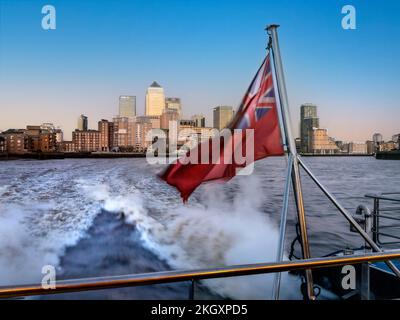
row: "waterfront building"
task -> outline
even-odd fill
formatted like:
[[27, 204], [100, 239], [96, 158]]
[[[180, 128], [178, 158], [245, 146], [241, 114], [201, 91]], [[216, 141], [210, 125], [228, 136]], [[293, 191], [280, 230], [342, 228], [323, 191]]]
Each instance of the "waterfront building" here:
[[162, 112], [165, 107], [165, 98], [164, 89], [155, 81], [154, 81], [147, 90], [145, 105], [146, 103], [145, 109], [145, 115], [148, 116], [161, 116]]
[[300, 147], [302, 153], [312, 153], [312, 137], [314, 128], [319, 128], [319, 119], [317, 116], [317, 106], [313, 104], [307, 103], [300, 106], [300, 129], [301, 149]]
[[40, 136], [41, 130], [40, 126], [28, 125], [25, 131], [24, 132], [26, 140], [27, 150], [29, 152], [38, 152], [40, 149]]
[[194, 128], [195, 126], [195, 122], [192, 120], [185, 119], [181, 119], [179, 122], [180, 127], [183, 128]]
[[311, 139], [311, 152], [314, 154], [332, 154], [339, 153], [340, 150], [333, 139], [328, 135], [327, 129], [315, 128], [314, 127], [312, 132]]
[[351, 142], [349, 143], [348, 152], [350, 154], [367, 154], [367, 144], [362, 142]]
[[195, 122], [192, 120], [185, 119], [181, 119], [178, 124], [179, 128], [178, 129], [177, 145], [179, 147], [191, 140], [190, 148], [194, 147], [195, 143], [195, 139], [197, 139], [197, 133], [195, 130]]
[[23, 129], [9, 129], [2, 133], [2, 134], [5, 139], [5, 147], [8, 153], [15, 154], [27, 153], [28, 151], [28, 140], [25, 134], [25, 130]]
[[7, 135], [6, 139], [6, 146], [8, 153], [15, 154], [25, 153], [28, 152], [27, 146], [27, 142], [25, 138], [25, 134], [23, 133], [17, 133], [13, 134]]
[[29, 125], [24, 129], [10, 129], [2, 133], [3, 140], [0, 149], [8, 150], [6, 152], [17, 154], [26, 153], [33, 152], [31, 153], [44, 152], [55, 152], [59, 151], [60, 147], [57, 143], [56, 136], [55, 132], [44, 129], [40, 126], [33, 125]]
[[194, 121], [195, 125], [195, 127], [197, 127], [204, 128], [205, 126], [205, 117], [202, 115], [195, 115], [190, 118]]
[[147, 116], [148, 120], [151, 122], [152, 128], [153, 129], [160, 129], [161, 127], [161, 116]]
[[57, 144], [61, 144], [64, 139], [63, 132], [60, 128], [56, 128], [54, 131], [54, 132], [56, 136], [56, 140]]
[[102, 120], [98, 122], [98, 131], [100, 132], [100, 136], [99, 147], [100, 151], [109, 151], [112, 149], [114, 142], [113, 144], [114, 136], [114, 123], [104, 119], [102, 119]]
[[5, 136], [0, 135], [0, 153], [4, 153], [8, 151], [7, 150], [6, 140]]
[[375, 145], [374, 141], [370, 140], [368, 140], [366, 141], [367, 149], [367, 154], [374, 154], [376, 151]]
[[130, 151], [130, 152], [134, 151], [134, 148], [136, 144], [136, 127], [137, 117], [131, 117], [129, 118], [128, 119], [128, 138], [127, 142], [128, 148], [126, 151]]
[[190, 142], [189, 144], [190, 148], [194, 147], [198, 143], [204, 142], [217, 135], [220, 131], [216, 128], [208, 127], [200, 127], [196, 126], [196, 120], [186, 120], [184, 119], [179, 121], [179, 126], [178, 130], [179, 134], [178, 141], [178, 147], [184, 144]]
[[55, 133], [49, 132], [41, 132], [39, 136], [39, 149], [37, 150], [31, 150], [34, 152], [39, 152], [37, 151], [44, 152], [54, 152], [58, 151], [58, 145], [57, 147], [56, 137]]
[[113, 138], [113, 142], [112, 146], [115, 147], [126, 147], [130, 144], [127, 142], [129, 141], [128, 136], [129, 122], [129, 118], [127, 117], [119, 117], [119, 116], [113, 118], [113, 130], [114, 134]]
[[49, 132], [54, 132], [56, 129], [53, 123], [43, 123], [40, 125], [40, 129], [42, 130], [51, 131]]
[[396, 134], [392, 136], [392, 142], [393, 140], [396, 144], [396, 149], [400, 149], [400, 134]]
[[57, 143], [56, 134], [53, 126], [43, 126], [28, 125], [24, 133], [26, 137], [27, 149], [28, 152], [54, 152], [58, 151], [58, 147]]
[[203, 127], [197, 127], [188, 125], [186, 126], [181, 126], [179, 132], [177, 143], [178, 147], [180, 147], [184, 144], [190, 149], [195, 147], [197, 144], [205, 142], [219, 134], [219, 130], [215, 128], [207, 127], [201, 128]]
[[159, 126], [159, 117], [138, 116], [136, 117], [115, 117], [113, 120], [114, 129], [113, 127], [114, 135], [113, 148], [117, 148], [121, 151], [126, 152], [144, 152], [151, 143], [145, 141], [146, 135], [152, 128], [153, 122], [158, 120], [158, 128]]
[[372, 138], [372, 139], [376, 145], [377, 144], [383, 142], [383, 138], [382, 134], [378, 133], [375, 133]]
[[77, 152], [96, 152], [100, 150], [100, 132], [96, 130], [89, 130], [83, 131], [79, 130], [75, 130], [72, 134], [72, 140], [74, 144], [74, 150]]
[[87, 116], [83, 115], [81, 115], [78, 119], [77, 126], [77, 130], [82, 131], [87, 131], [88, 129], [88, 120]]
[[380, 151], [380, 144], [383, 143], [383, 138], [382, 134], [378, 133], [375, 133], [372, 138], [373, 141], [375, 145], [375, 149], [378, 151]]
[[234, 115], [234, 111], [232, 107], [230, 106], [217, 106], [217, 107], [213, 109], [213, 127], [219, 130], [221, 130], [225, 128], [229, 125], [232, 120]]
[[60, 128], [56, 128], [53, 123], [44, 123], [40, 125], [40, 129], [51, 133], [54, 134], [55, 134], [56, 146], [57, 151], [61, 150], [62, 148], [61, 144], [63, 140], [63, 132]]
[[389, 141], [385, 142], [382, 142], [379, 146], [379, 151], [387, 152], [388, 151], [392, 151], [397, 149], [397, 143], [393, 141]]
[[179, 115], [176, 109], [172, 109], [166, 108], [163, 111], [163, 113], [160, 119], [160, 128], [164, 130], [169, 130], [169, 126], [171, 121], [178, 122], [179, 118]]
[[165, 100], [165, 108], [168, 109], [175, 109], [178, 114], [178, 119], [181, 119], [182, 115], [182, 110], [181, 99], [176, 97], [167, 97]]
[[340, 140], [335, 140], [335, 143], [340, 150], [341, 150], [344, 144], [344, 142]]
[[131, 96], [123, 95], [119, 97], [119, 116], [122, 117], [135, 117], [136, 115], [136, 96]]
[[136, 152], [145, 152], [147, 149], [152, 143], [151, 141], [146, 141], [146, 137], [148, 133], [152, 128], [151, 118], [150, 120], [149, 117], [143, 116], [145, 117], [137, 117], [135, 123], [135, 143], [134, 147]]
[[66, 153], [71, 153], [75, 152], [75, 145], [73, 141], [63, 141], [61, 144], [61, 150]]
[[191, 128], [197, 133], [198, 137], [198, 142], [200, 143], [208, 140], [211, 138], [212, 138], [218, 134], [220, 132], [216, 129], [211, 127], [193, 127], [195, 128]]

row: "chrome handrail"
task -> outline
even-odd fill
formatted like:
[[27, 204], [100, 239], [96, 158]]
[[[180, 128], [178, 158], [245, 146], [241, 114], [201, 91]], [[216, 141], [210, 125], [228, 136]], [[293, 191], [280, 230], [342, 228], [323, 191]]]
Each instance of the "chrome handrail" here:
[[[391, 220], [400, 221], [400, 215], [394, 216], [393, 217], [393, 213], [400, 212], [400, 208], [396, 207], [382, 208], [381, 205], [381, 201], [387, 201], [393, 203], [399, 203], [400, 199], [398, 198], [392, 197], [392, 195], [400, 195], [400, 193], [396, 192], [389, 192], [391, 193], [371, 194], [366, 194], [365, 197], [370, 198], [374, 200], [374, 205], [372, 213], [372, 233], [374, 241], [381, 246], [389, 245], [400, 244], [400, 236], [392, 233], [382, 232], [381, 229], [399, 229], [400, 225], [381, 226], [381, 220]], [[381, 241], [380, 236], [388, 238], [395, 239], [395, 241]], [[381, 212], [387, 213], [382, 215]]]
[[[311, 171], [305, 164], [299, 156], [299, 162], [301, 166], [311, 179], [319, 188], [346, 219], [354, 229], [365, 241], [375, 252], [382, 252], [382, 250], [377, 244], [374, 238], [372, 240], [367, 232], [358, 224], [354, 218], [336, 199], [321, 183]], [[390, 261], [384, 261], [387, 265], [400, 280], [400, 270]]]
[[400, 250], [395, 250], [391, 251], [375, 253], [366, 255], [349, 255], [337, 257], [320, 258], [292, 261], [253, 264], [194, 270], [172, 271], [116, 276], [66, 280], [57, 281], [54, 289], [47, 289], [38, 284], [8, 287], [0, 287], [0, 298], [11, 298], [25, 296], [31, 296], [72, 292], [76, 292], [96, 290], [116, 288], [129, 287], [190, 281], [218, 278], [263, 274], [309, 269], [330, 267], [380, 261], [386, 261], [400, 258]]

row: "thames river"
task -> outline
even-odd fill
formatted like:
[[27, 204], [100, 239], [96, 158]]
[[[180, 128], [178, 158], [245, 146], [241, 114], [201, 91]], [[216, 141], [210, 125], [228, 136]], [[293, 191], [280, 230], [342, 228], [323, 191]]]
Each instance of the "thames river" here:
[[[257, 162], [254, 174], [250, 176], [239, 176], [225, 184], [213, 183], [201, 186], [184, 206], [176, 190], [158, 179], [156, 175], [163, 167], [146, 164], [145, 159], [77, 159], [42, 161], [0, 161], [0, 285], [5, 285], [41, 282], [43, 265], [53, 265], [57, 271], [57, 279], [62, 279], [150, 272], [166, 270], [209, 267], [275, 261], [285, 168], [285, 158], [270, 158]], [[400, 191], [400, 162], [375, 160], [371, 157], [305, 157], [305, 161], [315, 174], [352, 214], [360, 203], [372, 206], [372, 201], [363, 197], [367, 193], [375, 193]], [[319, 257], [347, 247], [360, 247], [363, 243], [357, 235], [350, 232], [348, 223], [304, 174], [302, 178], [312, 257]], [[196, 298], [262, 299], [271, 297], [271, 275], [245, 277], [204, 281], [196, 286]], [[177, 284], [108, 290], [86, 293], [66, 294], [45, 298], [158, 299], [188, 299], [188, 283]], [[286, 273], [283, 277], [282, 298], [299, 299], [300, 279]], [[293, 201], [290, 206], [286, 244], [287, 251], [295, 236], [295, 212]], [[297, 244], [295, 254], [299, 255], [299, 248]]]

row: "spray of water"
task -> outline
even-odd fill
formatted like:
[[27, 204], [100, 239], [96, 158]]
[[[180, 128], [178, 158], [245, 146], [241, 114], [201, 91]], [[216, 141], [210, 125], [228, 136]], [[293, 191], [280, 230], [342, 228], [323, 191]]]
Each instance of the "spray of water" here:
[[[135, 224], [140, 233], [144, 246], [155, 253], [161, 258], [166, 260], [173, 268], [201, 268], [274, 261], [276, 257], [276, 249], [278, 236], [277, 231], [265, 213], [260, 210], [262, 199], [260, 181], [254, 176], [240, 180], [238, 192], [233, 199], [229, 199], [221, 186], [211, 185], [205, 187], [202, 192], [203, 196], [200, 202], [170, 207], [166, 205], [161, 215], [155, 216], [149, 215], [149, 209], [152, 205], [151, 200], [144, 201], [139, 191], [131, 191], [125, 195], [121, 194], [113, 195], [107, 185], [86, 186], [85, 189], [92, 198], [102, 203], [105, 210], [112, 212], [123, 212], [127, 222]], [[215, 292], [224, 297], [239, 299], [271, 299], [271, 292], [273, 275], [259, 275], [238, 278], [206, 280], [202, 282]], [[292, 285], [296, 280], [284, 275], [283, 282], [284, 289]], [[287, 290], [282, 290], [287, 293], [285, 298], [296, 298]]]
[[[201, 268], [274, 261], [277, 242], [277, 231], [267, 214], [279, 214], [279, 212], [268, 212], [268, 208], [262, 209], [263, 190], [256, 176], [238, 177], [224, 185], [206, 185], [184, 206], [173, 189], [158, 181], [146, 171], [128, 175], [129, 164], [119, 165], [118, 170], [113, 166], [105, 166], [101, 172], [89, 164], [83, 168], [81, 163], [72, 162], [72, 167], [62, 171], [48, 170], [48, 164], [37, 163], [24, 166], [14, 179], [9, 179], [5, 169], [2, 177], [8, 182], [0, 188], [0, 285], [34, 282], [40, 282], [42, 266], [48, 264], [58, 266], [60, 258], [68, 246], [73, 246], [83, 237], [101, 208], [110, 212], [123, 213], [126, 222], [133, 224], [140, 233], [143, 245], [163, 259], [174, 269]], [[242, 299], [262, 299], [271, 297], [272, 275], [255, 276], [204, 281], [205, 285], [223, 297]], [[284, 293], [294, 286], [296, 292], [299, 284], [289, 276], [283, 278]], [[281, 297], [297, 298], [287, 294]], [[137, 169], [140, 164], [131, 167]]]

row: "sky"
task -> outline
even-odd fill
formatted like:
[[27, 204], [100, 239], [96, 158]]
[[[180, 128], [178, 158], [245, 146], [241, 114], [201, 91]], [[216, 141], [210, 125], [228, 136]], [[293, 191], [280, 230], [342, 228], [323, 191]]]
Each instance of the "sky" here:
[[[400, 131], [400, 1], [394, 0], [343, 1], [333, 0], [251, 0], [247, 1], [183, 0], [45, 0], [0, 0], [0, 131], [10, 128], [23, 128], [28, 124], [51, 122], [63, 129], [67, 140], [75, 128], [78, 116], [83, 113], [89, 117], [89, 128], [96, 128], [98, 119], [110, 119], [118, 113], [118, 96], [123, 95], [137, 95], [137, 114], [144, 114], [145, 89], [155, 80], [163, 86], [167, 96], [182, 98], [184, 117], [201, 113], [207, 116], [207, 126], [212, 124], [212, 108], [218, 105], [231, 105], [236, 108], [264, 57], [267, 40], [265, 25], [272, 23], [280, 24], [279, 37], [289, 99], [293, 130], [298, 133], [300, 105], [307, 102], [317, 104], [321, 127], [328, 129], [329, 135], [344, 141], [364, 141], [371, 138], [373, 133], [381, 132], [386, 140]], [[43, 16], [42, 7], [48, 4], [56, 7], [57, 30], [43, 30], [41, 24]], [[356, 30], [344, 30], [341, 25], [343, 5], [352, 4], [356, 10]]]

